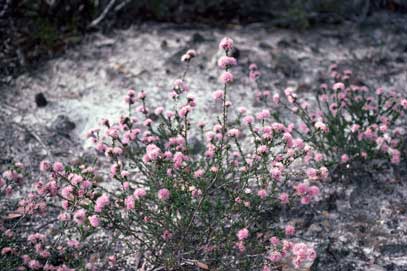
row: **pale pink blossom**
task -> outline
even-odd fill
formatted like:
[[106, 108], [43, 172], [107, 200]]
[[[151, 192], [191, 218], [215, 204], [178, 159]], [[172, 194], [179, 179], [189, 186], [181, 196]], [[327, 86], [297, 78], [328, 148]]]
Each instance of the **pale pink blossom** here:
[[281, 103], [280, 102], [280, 95], [277, 93], [275, 93], [272, 98], [274, 103], [277, 104]]
[[321, 178], [324, 179], [328, 178], [329, 174], [329, 172], [328, 168], [327, 168], [323, 166], [324, 167], [320, 167], [319, 171], [320, 171]]
[[176, 93], [188, 92], [189, 91], [189, 87], [188, 86], [183, 80], [179, 79], [178, 79], [174, 81], [173, 89], [174, 89]]
[[390, 149], [391, 159], [391, 163], [394, 164], [400, 164], [400, 160], [401, 154], [399, 150], [395, 149]]
[[351, 132], [354, 133], [359, 130], [360, 126], [361, 125], [355, 124], [354, 123], [351, 127]]
[[319, 187], [315, 186], [311, 186], [309, 189], [309, 194], [313, 197], [315, 197], [319, 195], [320, 193], [320, 191]]
[[242, 106], [237, 109], [240, 114], [245, 114], [247, 112], [247, 108]]
[[337, 82], [339, 83], [335, 83], [332, 88], [334, 91], [341, 91], [345, 89], [345, 85], [341, 82]]
[[282, 174], [281, 169], [277, 167], [273, 167], [271, 170], [271, 172], [272, 178], [278, 181], [281, 179]]
[[95, 212], [102, 212], [105, 207], [110, 203], [110, 199], [108, 195], [107, 194], [103, 194], [103, 195], [98, 198], [97, 197], [96, 203], [94, 209], [95, 207]]
[[327, 102], [329, 97], [328, 96], [327, 94], [323, 94], [319, 96], [319, 100], [322, 102]]
[[180, 109], [178, 113], [180, 114], [178, 115], [182, 118], [185, 118], [189, 112], [190, 113], [192, 111], [192, 107], [190, 105], [186, 105], [184, 106]]
[[282, 193], [279, 195], [279, 199], [282, 204], [288, 204], [289, 202], [289, 197], [287, 193]]
[[343, 154], [341, 157], [341, 162], [344, 163], [348, 162], [349, 160], [349, 156], [347, 154]]
[[194, 187], [191, 191], [191, 194], [193, 198], [199, 198], [202, 194], [202, 190], [200, 189], [198, 189]]
[[161, 149], [154, 144], [148, 144], [146, 148], [146, 156], [150, 159], [148, 160], [153, 160], [153, 161], [158, 159], [161, 154]]
[[196, 51], [192, 49], [189, 49], [183, 56], [182, 54], [181, 61], [186, 62], [188, 62], [197, 55]]
[[163, 188], [159, 190], [158, 193], [158, 197], [161, 201], [165, 201], [169, 199], [170, 197], [170, 191], [168, 189], [164, 188]]
[[228, 131], [228, 135], [231, 137], [237, 137], [235, 138], [239, 137], [240, 133], [240, 131], [238, 129], [234, 128], [235, 129], [231, 129]]
[[172, 238], [172, 234], [169, 230], [165, 230], [162, 235], [162, 237], [164, 240], [168, 240]]
[[79, 225], [83, 224], [86, 217], [86, 210], [82, 209], [80, 209], [76, 211], [73, 216], [73, 220]]
[[226, 51], [231, 50], [233, 47], [233, 40], [227, 37], [225, 37], [220, 41], [219, 45], [219, 49], [222, 49]]
[[261, 145], [257, 148], [257, 152], [260, 154], [264, 154], [268, 153], [269, 149], [266, 145]]
[[204, 174], [204, 170], [200, 169], [196, 170], [194, 173], [194, 177], [197, 178], [202, 177]]
[[70, 239], [72, 240], [68, 240], [67, 243], [67, 244], [69, 247], [79, 249], [80, 245], [80, 242], [76, 240]]
[[53, 170], [56, 172], [62, 172], [64, 169], [64, 167], [62, 163], [60, 162], [55, 162], [53, 165]]
[[295, 230], [294, 226], [290, 225], [287, 225], [285, 228], [285, 234], [288, 236], [293, 236], [295, 234]]
[[246, 248], [243, 241], [240, 241], [235, 243], [235, 247], [242, 253], [246, 250]]
[[69, 213], [60, 213], [57, 218], [58, 218], [59, 221], [67, 221], [71, 219], [69, 218], [71, 218]]
[[222, 90], [217, 90], [212, 93], [212, 98], [215, 100], [223, 100], [224, 96], [224, 91]]
[[234, 79], [233, 74], [227, 71], [225, 71], [220, 77], [219, 79], [221, 83], [226, 84], [230, 84], [232, 83]]
[[270, 243], [275, 246], [278, 246], [276, 245], [280, 244], [280, 239], [276, 236], [274, 236], [270, 238]]
[[40, 171], [44, 171], [43, 172], [47, 171], [51, 169], [51, 164], [48, 160], [44, 160], [40, 162]]
[[141, 198], [146, 196], [147, 193], [146, 192], [145, 188], [139, 188], [135, 189], [135, 190], [133, 194], [134, 198], [137, 200]]
[[42, 264], [37, 260], [30, 260], [28, 263], [28, 267], [33, 270], [40, 270], [42, 268]]
[[243, 118], [243, 122], [248, 125], [253, 123], [254, 122], [254, 118], [251, 116], [246, 116]]
[[256, 114], [256, 118], [259, 120], [263, 120], [270, 117], [270, 111], [267, 109], [265, 109], [260, 112]]
[[267, 191], [264, 189], [262, 189], [258, 191], [257, 194], [261, 199], [263, 199], [267, 197]]
[[130, 210], [135, 208], [135, 202], [134, 197], [130, 195], [131, 196], [126, 197], [125, 200], [125, 206], [127, 210]]
[[93, 216], [89, 216], [88, 219], [91, 226], [97, 228], [95, 227], [99, 227], [100, 224], [100, 220], [97, 215], [91, 215]]
[[249, 232], [247, 228], [242, 228], [244, 229], [239, 230], [236, 235], [240, 241], [247, 239], [249, 235]]
[[302, 122], [302, 123], [299, 124], [299, 131], [305, 134], [308, 134], [310, 130], [309, 129], [306, 124]]
[[282, 257], [282, 254], [278, 251], [273, 251], [268, 257], [269, 260], [273, 262], [277, 262], [281, 261]]
[[324, 132], [325, 133], [326, 133], [330, 130], [329, 129], [323, 122], [319, 121], [317, 121], [314, 126], [315, 126], [315, 128]]
[[319, 178], [318, 173], [318, 171], [316, 169], [312, 168], [308, 168], [306, 171], [307, 177], [311, 180], [317, 180]]
[[229, 68], [229, 67], [237, 65], [237, 60], [233, 57], [226, 56], [222, 56], [218, 61], [218, 67], [222, 69]]

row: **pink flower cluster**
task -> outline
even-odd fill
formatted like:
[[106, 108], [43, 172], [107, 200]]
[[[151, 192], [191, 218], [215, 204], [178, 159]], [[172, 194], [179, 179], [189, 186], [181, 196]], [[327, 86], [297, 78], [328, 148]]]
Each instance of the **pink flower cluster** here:
[[288, 104], [282, 104], [301, 119], [298, 129], [304, 139], [325, 154], [319, 158], [332, 162], [346, 164], [356, 159], [376, 158], [382, 156], [389, 157], [391, 163], [396, 164], [400, 163], [401, 152], [399, 150], [402, 141], [401, 137], [405, 130], [400, 125], [400, 117], [406, 114], [406, 99], [402, 97], [395, 91], [387, 91], [382, 88], [377, 89], [374, 93], [365, 86], [359, 86], [351, 84], [352, 71], [346, 70], [340, 74], [336, 65], [332, 65], [330, 73], [335, 82], [331, 85], [322, 84], [314, 107], [305, 99], [300, 99], [293, 88], [288, 88], [284, 91]]
[[296, 194], [301, 197], [301, 203], [304, 204], [308, 204], [320, 194], [320, 190], [317, 186], [313, 185], [311, 186], [308, 184], [304, 182], [305, 183], [301, 183], [295, 186]]
[[182, 54], [181, 61], [186, 62], [188, 62], [192, 60], [197, 54], [198, 53], [194, 50], [191, 49], [189, 50], [183, 55]]
[[[304, 243], [296, 243], [286, 240], [280, 240], [278, 237], [274, 236], [270, 238], [271, 248], [270, 246], [270, 251], [267, 257], [268, 260], [273, 263], [282, 261], [283, 258], [290, 258], [295, 268], [302, 268], [305, 263], [308, 262], [312, 263], [316, 257], [316, 253], [314, 249]], [[262, 270], [271, 270], [269, 266], [265, 265]]]
[[[226, 263], [234, 268], [244, 257], [236, 257], [236, 251], [226, 251], [224, 247], [235, 247], [241, 255], [255, 253], [268, 256], [255, 256], [262, 261], [278, 262], [293, 255], [298, 266], [314, 257], [311, 249], [276, 237], [270, 238], [271, 248], [267, 239], [274, 226], [270, 221], [255, 221], [265, 209], [273, 210], [275, 203], [284, 204], [286, 208], [300, 200], [303, 205], [317, 199], [320, 192], [315, 183], [328, 178], [328, 169], [313, 163], [322, 161], [324, 155], [316, 151], [303, 139], [296, 136], [296, 126], [292, 123], [285, 124], [274, 120], [275, 114], [274, 108], [268, 107], [253, 112], [243, 107], [236, 109], [228, 99], [229, 86], [235, 79], [230, 69], [237, 65], [237, 60], [232, 57], [233, 41], [225, 37], [218, 46], [224, 53], [217, 63], [222, 73], [220, 77], [223, 88], [215, 91], [212, 96], [223, 107], [219, 117], [203, 122], [204, 116], [195, 117], [194, 111], [199, 102], [188, 88], [186, 72], [177, 80], [169, 91], [174, 107], [169, 110], [150, 101], [147, 91], [128, 90], [124, 98], [129, 115], [124, 115], [113, 121], [102, 119], [100, 127], [87, 131], [86, 136], [94, 145], [99, 158], [91, 167], [85, 164], [65, 165], [60, 162], [42, 161], [40, 165], [41, 177], [34, 185], [33, 191], [19, 202], [18, 209], [29, 215], [54, 215], [59, 221], [52, 230], [59, 233], [60, 242], [54, 245], [49, 242], [56, 238], [35, 232], [26, 234], [28, 244], [34, 247], [23, 260], [24, 268], [43, 270], [69, 270], [68, 264], [77, 269], [101, 270], [117, 267], [121, 258], [107, 250], [107, 243], [112, 242], [113, 247], [125, 247], [130, 251], [159, 246], [153, 258], [163, 263], [170, 263], [169, 269], [181, 268], [183, 263], [173, 255], [186, 255], [191, 245], [191, 240], [199, 240], [202, 246], [192, 252], [191, 258], [199, 260], [205, 257], [226, 256], [221, 259], [227, 261], [232, 254], [233, 262]], [[18, 167], [4, 173], [0, 181], [0, 189], [22, 178]], [[273, 94], [267, 89], [257, 90], [255, 95], [264, 100], [271, 97], [275, 106], [285, 103], [278, 93]], [[94, 238], [114, 232], [114, 238], [98, 239], [102, 257], [92, 255], [88, 257], [81, 252], [92, 251]], [[306, 103], [297, 106], [298, 99], [293, 89], [287, 89], [285, 93], [291, 104], [301, 111], [312, 107]], [[301, 183], [291, 178], [294, 173], [295, 163], [301, 156], [307, 166], [306, 172], [299, 172], [303, 168], [298, 168], [295, 173], [307, 178]], [[249, 66], [251, 78], [259, 89], [260, 72], [255, 64]], [[188, 50], [181, 58], [187, 68], [197, 55], [195, 50]], [[57, 266], [46, 263], [51, 254], [68, 261]], [[22, 256], [20, 251], [10, 246], [2, 249], [2, 254]], [[5, 229], [0, 232], [9, 238], [20, 238], [18, 233], [10, 229]], [[305, 127], [311, 131], [317, 121], [329, 124], [321, 115], [315, 114], [313, 125]], [[295, 228], [288, 224], [284, 230], [287, 237], [295, 235]], [[235, 230], [235, 237], [225, 236], [225, 226]], [[210, 225], [212, 238], [208, 238], [204, 225]], [[381, 144], [388, 144], [390, 149], [394, 148], [384, 135]], [[84, 258], [84, 264], [72, 260], [79, 255]], [[252, 226], [266, 224], [265, 230]], [[340, 111], [340, 103], [335, 109], [338, 117]], [[387, 127], [378, 127], [378, 131], [384, 132]]]
[[110, 199], [108, 195], [107, 194], [103, 194], [103, 195], [97, 198], [95, 205], [95, 212], [99, 212], [98, 213], [102, 212], [105, 207], [110, 204]]

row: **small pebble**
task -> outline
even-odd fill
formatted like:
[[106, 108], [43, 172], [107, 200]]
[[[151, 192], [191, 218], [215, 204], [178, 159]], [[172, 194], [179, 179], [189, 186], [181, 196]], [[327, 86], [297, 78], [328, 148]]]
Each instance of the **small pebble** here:
[[37, 107], [45, 107], [48, 103], [43, 93], [42, 92], [35, 95], [35, 100]]

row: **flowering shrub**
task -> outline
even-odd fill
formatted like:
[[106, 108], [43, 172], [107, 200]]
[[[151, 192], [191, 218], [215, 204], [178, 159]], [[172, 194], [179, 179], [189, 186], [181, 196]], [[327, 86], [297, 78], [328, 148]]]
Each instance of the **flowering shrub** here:
[[284, 91], [286, 102], [282, 101], [278, 93], [273, 96], [274, 103], [282, 105], [290, 110], [300, 121], [294, 129], [299, 136], [316, 150], [314, 160], [323, 161], [327, 165], [335, 165], [350, 162], [355, 159], [370, 160], [382, 157], [388, 158], [392, 164], [399, 164], [405, 131], [400, 117], [404, 115], [407, 110], [407, 100], [394, 91], [386, 92], [382, 87], [373, 92], [368, 87], [353, 85], [351, 80], [352, 72], [346, 69], [342, 74], [334, 64], [331, 68], [331, 74], [334, 81], [331, 85], [322, 84], [316, 92], [315, 101], [299, 97], [293, 88], [288, 88]]
[[[183, 270], [194, 265], [202, 269], [231, 270], [270, 270], [274, 265], [288, 264], [298, 268], [313, 261], [316, 256], [314, 249], [291, 238], [295, 233], [294, 225], [281, 225], [278, 212], [281, 206], [289, 206], [297, 203], [308, 204], [319, 196], [319, 188], [312, 183], [327, 177], [327, 168], [302, 168], [300, 161], [305, 157], [309, 163], [315, 155], [312, 148], [301, 139], [292, 137], [294, 126], [272, 121], [268, 109], [250, 115], [244, 107], [235, 112], [228, 98], [234, 79], [231, 69], [238, 63], [229, 54], [233, 46], [232, 39], [224, 38], [218, 47], [226, 54], [218, 60], [218, 66], [222, 70], [219, 80], [224, 88], [213, 91], [213, 99], [223, 111], [211, 124], [192, 119], [197, 104], [187, 85], [186, 73], [175, 83], [170, 95], [175, 107], [171, 109], [149, 107], [147, 92], [129, 90], [124, 100], [128, 106], [128, 116], [122, 116], [115, 124], [106, 119], [101, 121], [101, 127], [88, 131], [87, 136], [95, 145], [96, 151], [108, 158], [104, 161], [90, 165], [64, 165], [59, 162], [41, 161], [42, 178], [34, 184], [36, 189], [18, 203], [19, 219], [15, 224], [5, 222], [1, 232], [2, 244], [1, 263], [8, 262], [10, 268], [40, 270], [105, 270], [110, 266], [119, 265], [136, 254], [143, 255], [146, 269]], [[44, 221], [45, 225], [27, 227], [19, 235], [13, 233], [23, 221]], [[189, 50], [182, 58], [188, 67], [196, 55], [195, 50]], [[199, 138], [205, 148], [196, 147], [191, 138]], [[13, 174], [4, 174], [4, 181], [13, 182]], [[106, 168], [110, 168], [104, 181], [99, 181]]]

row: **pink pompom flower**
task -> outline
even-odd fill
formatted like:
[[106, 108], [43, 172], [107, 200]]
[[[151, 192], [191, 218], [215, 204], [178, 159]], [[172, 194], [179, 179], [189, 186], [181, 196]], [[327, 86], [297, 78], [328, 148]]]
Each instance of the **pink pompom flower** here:
[[239, 230], [236, 235], [239, 240], [241, 241], [247, 239], [249, 235], [249, 232], [247, 228], [242, 228], [244, 229]]
[[294, 226], [290, 225], [287, 225], [285, 228], [285, 233], [287, 236], [291, 236], [295, 234], [295, 230]]
[[264, 189], [262, 189], [258, 191], [257, 194], [261, 199], [263, 199], [267, 197], [267, 191]]
[[230, 67], [233, 66], [237, 65], [237, 60], [233, 57], [226, 56], [222, 56], [218, 61], [218, 67], [222, 69], [225, 69]]
[[88, 219], [91, 226], [97, 228], [95, 227], [99, 227], [100, 224], [100, 220], [97, 215], [91, 215], [93, 216], [89, 216]]
[[95, 208], [95, 212], [102, 212], [103, 210], [110, 202], [109, 196], [107, 194], [103, 194], [103, 195], [99, 197], [96, 201]]
[[349, 156], [347, 154], [343, 154], [341, 157], [341, 162], [344, 163], [348, 162], [349, 160]]
[[147, 193], [146, 192], [145, 188], [139, 188], [135, 189], [135, 190], [133, 194], [134, 198], [137, 200], [141, 198], [146, 196]]
[[64, 167], [62, 163], [60, 162], [55, 162], [53, 165], [53, 170], [56, 172], [62, 172], [64, 169]]
[[233, 74], [227, 71], [225, 71], [220, 77], [219, 79], [221, 83], [226, 84], [231, 84], [234, 80]]
[[51, 164], [48, 160], [44, 160], [40, 162], [40, 167], [39, 165], [40, 171], [44, 172], [50, 170], [51, 166]]
[[220, 41], [219, 45], [219, 49], [222, 49], [226, 51], [231, 50], [233, 47], [233, 40], [227, 37], [225, 37]]
[[224, 96], [224, 91], [222, 90], [217, 90], [212, 93], [212, 98], [215, 100], [223, 100]]
[[169, 199], [170, 197], [170, 191], [168, 189], [164, 188], [163, 188], [159, 190], [158, 193], [158, 197], [161, 201], [165, 201]]

